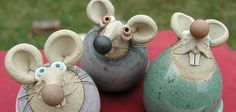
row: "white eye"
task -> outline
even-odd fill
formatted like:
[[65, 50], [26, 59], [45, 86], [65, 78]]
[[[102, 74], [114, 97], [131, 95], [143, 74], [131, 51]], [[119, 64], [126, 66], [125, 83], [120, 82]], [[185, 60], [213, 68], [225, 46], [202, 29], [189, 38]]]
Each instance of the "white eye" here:
[[55, 62], [51, 64], [51, 68], [53, 68], [59, 70], [66, 71], [67, 69], [66, 65], [62, 62], [58, 61], [59, 62]]
[[103, 17], [100, 23], [100, 27], [104, 27], [108, 24], [115, 21], [116, 20], [114, 16], [111, 16], [107, 15]]
[[36, 69], [35, 74], [35, 79], [38, 81], [44, 74], [46, 70], [46, 68], [44, 67], [38, 67], [40, 68]]
[[102, 19], [103, 24], [107, 24], [111, 21], [111, 17], [109, 16], [104, 16]]
[[132, 32], [130, 26], [126, 25], [125, 24], [122, 28], [122, 37], [123, 39], [128, 41], [129, 40], [130, 40], [132, 36]]

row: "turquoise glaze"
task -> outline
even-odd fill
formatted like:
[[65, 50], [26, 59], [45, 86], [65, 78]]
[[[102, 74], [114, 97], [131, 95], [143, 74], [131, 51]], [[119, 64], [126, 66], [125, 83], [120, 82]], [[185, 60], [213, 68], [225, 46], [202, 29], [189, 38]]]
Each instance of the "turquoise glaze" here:
[[215, 66], [214, 71], [211, 77], [206, 80], [195, 81], [186, 79], [182, 77], [179, 71], [174, 62], [173, 57], [171, 53], [171, 48], [164, 51], [153, 63], [149, 68], [144, 83], [144, 103], [145, 107], [148, 112], [222, 112], [223, 107], [223, 103], [221, 98], [222, 92], [222, 81], [221, 74], [219, 70], [218, 66]]

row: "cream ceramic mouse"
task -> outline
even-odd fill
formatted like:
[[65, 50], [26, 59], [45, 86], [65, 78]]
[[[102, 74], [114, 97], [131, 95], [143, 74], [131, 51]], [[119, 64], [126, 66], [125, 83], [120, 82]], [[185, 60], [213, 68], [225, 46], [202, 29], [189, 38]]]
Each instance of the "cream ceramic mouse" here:
[[79, 36], [75, 32], [68, 30], [60, 30], [50, 35], [48, 39], [45, 44], [44, 49], [45, 54], [49, 63], [47, 64], [43, 64], [43, 59], [41, 54], [39, 50], [35, 47], [29, 44], [20, 44], [15, 46], [9, 50], [6, 56], [5, 61], [5, 66], [8, 71], [10, 76], [15, 80], [23, 85], [20, 90], [17, 97], [16, 106], [16, 111], [19, 112], [80, 112], [100, 112], [100, 99], [98, 91], [96, 85], [86, 72], [79, 68], [75, 65], [79, 60], [82, 55], [83, 51], [83, 45], [82, 41]]

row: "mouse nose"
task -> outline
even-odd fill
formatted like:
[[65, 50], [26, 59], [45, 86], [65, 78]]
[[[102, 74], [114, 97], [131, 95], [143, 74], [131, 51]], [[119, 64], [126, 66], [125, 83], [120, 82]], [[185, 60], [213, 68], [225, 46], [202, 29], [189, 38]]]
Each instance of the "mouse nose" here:
[[191, 35], [197, 39], [201, 39], [207, 36], [209, 32], [209, 27], [208, 23], [203, 20], [200, 19], [195, 21], [191, 24], [190, 29], [190, 31]]
[[61, 86], [54, 84], [50, 84], [52, 85], [48, 85], [43, 88], [41, 94], [43, 101], [50, 106], [56, 106], [62, 103], [64, 99], [64, 91]]
[[111, 39], [110, 39], [107, 37], [102, 35], [103, 36], [101, 36], [98, 37], [94, 40], [93, 45], [95, 49], [98, 53], [103, 55], [109, 53], [112, 48], [112, 43]]

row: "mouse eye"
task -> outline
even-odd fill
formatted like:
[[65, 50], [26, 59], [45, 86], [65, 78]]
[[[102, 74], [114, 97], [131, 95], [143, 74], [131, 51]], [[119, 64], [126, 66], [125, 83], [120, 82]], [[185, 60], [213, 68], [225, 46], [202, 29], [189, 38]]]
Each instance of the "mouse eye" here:
[[102, 19], [102, 23], [105, 24], [107, 24], [111, 21], [111, 17], [109, 16], [104, 16]]
[[44, 74], [46, 70], [46, 68], [44, 67], [38, 67], [40, 68], [36, 69], [35, 74], [35, 79], [38, 81]]
[[122, 28], [122, 36], [124, 40], [130, 40], [131, 36], [132, 38], [132, 33], [131, 29], [128, 25], [124, 25]]
[[66, 65], [62, 62], [58, 61], [59, 62], [55, 62], [51, 64], [51, 68], [53, 68], [59, 70], [66, 71], [67, 69]]
[[102, 28], [109, 24], [110, 23], [116, 21], [116, 18], [113, 16], [105, 15], [107, 16], [102, 17], [102, 19], [99, 24], [100, 24], [100, 28], [101, 26]]

